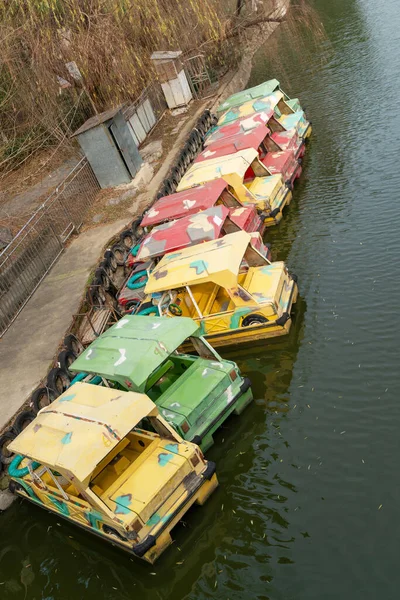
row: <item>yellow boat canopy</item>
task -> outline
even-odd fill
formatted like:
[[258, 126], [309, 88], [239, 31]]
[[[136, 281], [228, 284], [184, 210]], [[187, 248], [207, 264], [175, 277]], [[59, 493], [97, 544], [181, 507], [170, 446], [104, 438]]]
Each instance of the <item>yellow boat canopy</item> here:
[[[226, 235], [222, 238], [187, 248], [181, 251], [165, 255], [150, 274], [145, 289], [145, 293], [149, 294], [207, 282], [213, 282], [227, 289], [237, 288], [237, 278], [242, 260], [251, 242], [251, 235], [242, 230], [241, 231]], [[263, 264], [270, 264], [253, 248], [252, 251]]]
[[82, 482], [89, 478], [98, 465], [119, 442], [123, 438], [145, 417], [155, 409], [156, 405], [144, 394], [117, 390], [85, 383], [75, 383], [50, 405], [40, 411], [34, 421], [25, 428], [10, 445], [12, 452], [26, 456], [57, 471], [67, 471]]
[[233, 154], [208, 160], [193, 164], [181, 180], [177, 188], [178, 193], [179, 192], [215, 179], [222, 178], [234, 187], [239, 184], [243, 184], [243, 180], [246, 172], [252, 166], [255, 176], [262, 177], [270, 176], [270, 171], [260, 162], [257, 149], [249, 148]]

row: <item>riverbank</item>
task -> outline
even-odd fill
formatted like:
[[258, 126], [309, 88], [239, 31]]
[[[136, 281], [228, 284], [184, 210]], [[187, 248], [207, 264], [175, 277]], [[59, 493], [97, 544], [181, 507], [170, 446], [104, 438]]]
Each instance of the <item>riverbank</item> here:
[[[115, 237], [134, 217], [139, 215], [153, 201], [162, 182], [167, 175], [188, 134], [205, 108], [212, 110], [222, 101], [232, 93], [245, 87], [250, 76], [252, 56], [259, 46], [268, 38], [279, 24], [275, 23], [256, 27], [249, 35], [244, 50], [244, 55], [237, 68], [224, 77], [213, 97], [193, 104], [190, 114], [177, 134], [173, 145], [162, 159], [161, 165], [144, 190], [134, 197], [130, 206], [126, 206], [126, 218], [111, 221], [105, 225], [90, 228], [74, 239], [40, 286], [32, 298], [3, 337], [0, 346], [0, 376], [3, 383], [2, 396], [8, 400], [0, 405], [0, 432], [6, 430], [13, 422], [16, 414], [28, 406], [31, 393], [44, 382], [47, 372], [55, 363], [55, 358], [64, 335], [70, 330], [73, 315], [77, 313], [88, 278], [104, 252], [111, 236]], [[120, 216], [117, 209], [115, 215]]]

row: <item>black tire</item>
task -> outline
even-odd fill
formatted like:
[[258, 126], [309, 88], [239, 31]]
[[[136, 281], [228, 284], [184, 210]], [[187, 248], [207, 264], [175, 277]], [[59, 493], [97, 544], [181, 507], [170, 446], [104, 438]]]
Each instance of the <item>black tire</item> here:
[[111, 527], [106, 524], [105, 523], [102, 527], [103, 531], [106, 535], [112, 536], [121, 541], [125, 541], [128, 539], [127, 538], [122, 536], [117, 530]]
[[199, 132], [203, 140], [207, 129], [208, 129], [207, 124], [206, 116], [203, 114], [198, 121], [196, 125], [196, 128]]
[[204, 115], [206, 127], [206, 133], [212, 124], [212, 115], [209, 109], [207, 109], [204, 111]]
[[189, 137], [188, 142], [188, 143], [190, 146], [191, 151], [191, 155], [192, 159], [197, 155], [198, 143], [198, 139], [196, 135], [195, 134], [194, 130], [193, 130]]
[[133, 299], [134, 300], [129, 300], [123, 307], [125, 311], [130, 313], [130, 312], [138, 307], [141, 301], [140, 300], [140, 299], [135, 300]]
[[102, 285], [96, 284], [98, 285], [92, 285], [88, 288], [87, 293], [87, 300], [90, 305], [97, 308], [103, 308], [106, 304], [106, 296], [105, 291]]
[[179, 170], [177, 167], [173, 167], [172, 171], [171, 169], [170, 178], [172, 182], [173, 182], [175, 186], [175, 191], [181, 179], [181, 175]]
[[190, 137], [194, 140], [196, 151], [197, 152], [202, 146], [203, 141], [200, 132], [196, 129], [194, 129]]
[[64, 338], [63, 343], [64, 348], [71, 351], [77, 356], [83, 352], [84, 348], [83, 344], [80, 341], [74, 334], [69, 334]]
[[58, 356], [58, 361], [60, 368], [67, 372], [68, 376], [72, 379], [74, 375], [69, 369], [70, 365], [76, 360], [77, 356], [73, 351], [69, 350], [62, 350]]
[[159, 190], [156, 196], [157, 199], [163, 198], [164, 197], [170, 195], [170, 193], [165, 186], [164, 184]]
[[180, 157], [177, 163], [177, 167], [176, 168], [178, 169], [180, 177], [180, 179], [182, 178], [186, 170], [186, 168], [185, 161], [183, 156], [180, 156]]
[[192, 146], [189, 141], [187, 141], [182, 151], [182, 154], [186, 156], [186, 162], [187, 160], [186, 167], [186, 168], [191, 164], [192, 160], [195, 155], [195, 152], [193, 151]]
[[141, 225], [142, 220], [144, 215], [138, 218], [137, 218], [133, 221], [131, 225], [131, 229], [135, 236], [137, 241], [140, 238], [144, 235], [144, 229]]
[[247, 327], [253, 325], [264, 324], [268, 322], [268, 319], [262, 315], [255, 314], [251, 314], [247, 316], [242, 320], [242, 327]]
[[53, 400], [54, 400], [54, 396], [52, 392], [46, 387], [42, 387], [34, 391], [31, 397], [30, 406], [35, 415], [43, 408], [50, 405]]
[[22, 432], [35, 418], [35, 415], [33, 411], [29, 410], [24, 410], [17, 416], [14, 422], [13, 427], [14, 431], [18, 434]]
[[55, 399], [62, 394], [69, 387], [71, 380], [67, 372], [59, 367], [55, 367], [49, 371], [47, 379], [47, 386], [55, 396]]
[[128, 229], [123, 231], [120, 235], [120, 239], [121, 243], [125, 246], [128, 251], [136, 244], [136, 237], [131, 229]]
[[167, 191], [168, 191], [168, 195], [173, 194], [175, 191], [176, 187], [173, 182], [170, 178], [166, 178], [168, 179], [164, 180], [164, 186]]
[[108, 274], [104, 269], [100, 268], [98, 268], [95, 272], [95, 281], [96, 281], [101, 285], [102, 285], [105, 290], [113, 290], [115, 287], [111, 280], [110, 276]]
[[111, 268], [110, 259], [105, 259], [100, 263], [98, 268], [104, 270], [109, 277], [111, 277], [112, 273], [113, 272]]
[[13, 454], [8, 450], [8, 446], [15, 438], [17, 434], [12, 427], [4, 432], [0, 437], [0, 460], [3, 468], [10, 464], [12, 460]]
[[114, 255], [117, 262], [118, 266], [123, 266], [127, 255], [127, 251], [125, 246], [119, 243], [120, 244], [114, 244], [111, 249]]
[[118, 266], [118, 262], [112, 250], [107, 250], [104, 254], [104, 256], [105, 260], [109, 263], [111, 271], [114, 272], [116, 271]]

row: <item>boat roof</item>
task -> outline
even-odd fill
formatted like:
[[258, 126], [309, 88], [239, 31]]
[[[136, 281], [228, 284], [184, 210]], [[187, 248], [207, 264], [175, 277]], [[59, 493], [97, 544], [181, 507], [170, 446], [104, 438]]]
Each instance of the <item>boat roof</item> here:
[[163, 197], [157, 200], [141, 221], [141, 225], [145, 227], [157, 225], [165, 221], [176, 219], [210, 208], [217, 202], [223, 191], [228, 188], [228, 184], [222, 179], [206, 182], [206, 183], [193, 189], [186, 190]]
[[135, 260], [142, 261], [161, 256], [169, 252], [219, 238], [225, 221], [229, 216], [230, 210], [223, 205], [217, 205], [192, 215], [189, 215], [180, 219], [162, 224], [152, 229], [150, 233], [146, 236], [141, 244]]
[[145, 417], [157, 407], [147, 395], [131, 392], [119, 391], [105, 387], [92, 385], [87, 383], [75, 383], [52, 403], [40, 411], [34, 420], [12, 441], [12, 452], [28, 457], [55, 470], [65, 470], [82, 482], [88, 479], [98, 465], [120, 441]]
[[224, 177], [226, 175], [234, 174], [243, 180], [244, 175], [254, 159], [258, 159], [258, 152], [255, 148], [250, 148], [225, 157], [223, 161], [219, 158], [211, 159], [198, 163], [194, 163], [183, 177], [179, 183], [178, 190], [183, 190], [211, 180]]
[[94, 341], [71, 365], [70, 369], [75, 372], [89, 372], [120, 383], [126, 387], [140, 391], [144, 391], [148, 377], [158, 367], [190, 336], [198, 336], [198, 326], [192, 319], [181, 317], [178, 324], [167, 318], [150, 316], [126, 315]]
[[230, 108], [242, 104], [247, 101], [269, 95], [280, 88], [280, 82], [276, 79], [272, 79], [255, 86], [238, 92], [230, 96], [216, 108], [218, 114], [224, 112]]
[[248, 130], [239, 132], [228, 136], [225, 136], [209, 144], [197, 158], [195, 163], [235, 153], [247, 149], [252, 148], [258, 150], [259, 147], [270, 132], [269, 129], [260, 123], [258, 126]]
[[191, 247], [178, 252], [165, 255], [161, 261], [150, 274], [145, 290], [148, 294], [206, 282], [213, 282], [225, 288], [237, 288], [237, 277], [244, 254], [251, 241], [251, 237], [245, 230], [226, 235], [220, 239]]
[[262, 111], [249, 116], [238, 119], [237, 120], [222, 126], [213, 128], [210, 134], [205, 138], [204, 145], [205, 147], [216, 141], [222, 138], [239, 134], [250, 130], [261, 125], [265, 127], [273, 116], [274, 118], [274, 110], [273, 109], [266, 111]]
[[234, 106], [221, 115], [216, 125], [221, 126], [241, 118], [252, 115], [252, 114], [263, 111], [267, 111], [275, 108], [276, 106], [284, 97], [283, 92], [278, 91], [269, 95], [255, 99], [250, 100], [238, 106]]

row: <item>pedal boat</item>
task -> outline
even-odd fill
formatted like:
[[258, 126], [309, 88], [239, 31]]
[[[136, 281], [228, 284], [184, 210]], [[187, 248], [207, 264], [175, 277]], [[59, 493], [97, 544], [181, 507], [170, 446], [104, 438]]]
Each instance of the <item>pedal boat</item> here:
[[255, 206], [262, 214], [266, 228], [275, 225], [282, 219], [284, 207], [290, 203], [292, 196], [289, 182], [285, 184], [280, 174], [272, 175], [265, 165], [260, 161], [257, 149], [250, 148], [233, 154], [208, 160], [193, 164], [181, 180], [177, 189], [182, 191], [215, 179], [222, 178], [229, 184], [231, 189], [241, 204], [245, 206]]
[[[223, 359], [200, 334], [199, 324], [189, 318], [183, 317], [177, 321], [153, 315], [145, 317], [127, 315], [96, 339], [71, 365], [71, 371], [85, 374], [85, 381], [93, 380], [93, 376], [102, 379], [102, 383], [118, 389], [128, 390], [147, 394], [156, 405], [161, 415], [183, 439], [198, 444], [204, 453], [213, 443], [213, 434], [232, 413], [240, 414], [252, 399], [250, 380], [242, 377], [236, 363]], [[178, 353], [178, 348], [187, 341], [195, 349], [198, 355]]]
[[213, 143], [227, 137], [248, 132], [261, 125], [268, 129], [271, 139], [278, 146], [280, 151], [292, 149], [296, 152], [301, 146], [302, 150], [300, 157], [305, 153], [305, 140], [299, 136], [295, 127], [287, 130], [277, 121], [274, 115], [274, 110], [269, 111], [263, 111], [255, 113], [251, 116], [238, 119], [224, 126], [212, 128], [205, 139], [203, 145], [206, 148]]
[[246, 102], [267, 96], [275, 92], [279, 91], [281, 92], [286, 103], [293, 111], [301, 110], [301, 106], [299, 100], [296, 98], [291, 99], [280, 87], [280, 82], [276, 79], [272, 79], [258, 85], [241, 91], [231, 95], [217, 107], [216, 111], [218, 116], [230, 109], [241, 105]]
[[304, 111], [300, 109], [294, 110], [286, 101], [282, 92], [278, 91], [266, 96], [252, 99], [240, 105], [229, 108], [225, 113], [222, 113], [218, 120], [216, 127], [222, 127], [239, 119], [251, 116], [259, 112], [267, 112], [272, 110], [276, 120], [284, 129], [289, 130], [295, 128], [299, 136], [305, 139], [311, 136], [311, 124], [306, 118]]
[[243, 207], [230, 189], [228, 184], [222, 179], [209, 181], [192, 189], [187, 189], [182, 192], [172, 194], [158, 199], [145, 214], [140, 224], [147, 233], [155, 226], [201, 212], [216, 206], [222, 205], [230, 210], [230, 219], [243, 230], [250, 232], [258, 232], [262, 235], [264, 231], [264, 226], [254, 206]]
[[290, 330], [292, 305], [297, 299], [297, 277], [289, 274], [284, 262], [271, 263], [251, 246], [251, 239], [248, 233], [241, 231], [226, 236], [218, 240], [187, 248], [182, 251], [165, 255], [149, 276], [145, 289], [147, 295], [137, 314], [145, 315], [147, 307], [156, 305], [159, 315], [179, 319], [179, 315], [191, 317], [201, 326], [200, 331], [213, 346], [222, 346], [285, 335]]
[[302, 171], [301, 162], [301, 158], [305, 147], [303, 142], [295, 149], [291, 148], [286, 150], [281, 150], [279, 146], [271, 139], [269, 129], [260, 124], [248, 132], [239, 133], [224, 137], [207, 146], [194, 162], [198, 163], [236, 153], [249, 148], [257, 149], [260, 160], [267, 168], [272, 175], [276, 174], [280, 174], [285, 182], [288, 182], [292, 188], [295, 180], [300, 177]]
[[[11, 486], [16, 493], [51, 512], [152, 564], [172, 542], [171, 531], [194, 503], [203, 504], [218, 485], [214, 463], [207, 461], [198, 446], [184, 440], [159, 414], [157, 407], [147, 395], [96, 386], [86, 383], [76, 383], [51, 404], [40, 411], [35, 419], [13, 441], [8, 448], [17, 454], [10, 465]], [[152, 431], [143, 430], [139, 424], [145, 419], [151, 423]]]
[[[253, 207], [249, 208], [242, 207], [230, 210], [223, 205], [216, 205], [208, 209], [155, 227], [146, 235], [138, 248], [134, 249], [134, 255], [130, 254], [126, 262], [132, 269], [118, 295], [118, 303], [124, 310], [129, 312], [143, 300], [144, 294], [144, 286], [148, 278], [148, 274], [165, 254], [222, 237], [226, 234], [242, 230], [231, 218], [233, 212], [236, 216], [236, 222], [240, 222], [242, 218], [241, 212], [254, 211], [257, 220], [261, 222], [260, 218]], [[250, 232], [252, 245], [262, 254], [270, 260], [270, 247], [264, 244], [259, 232]]]

